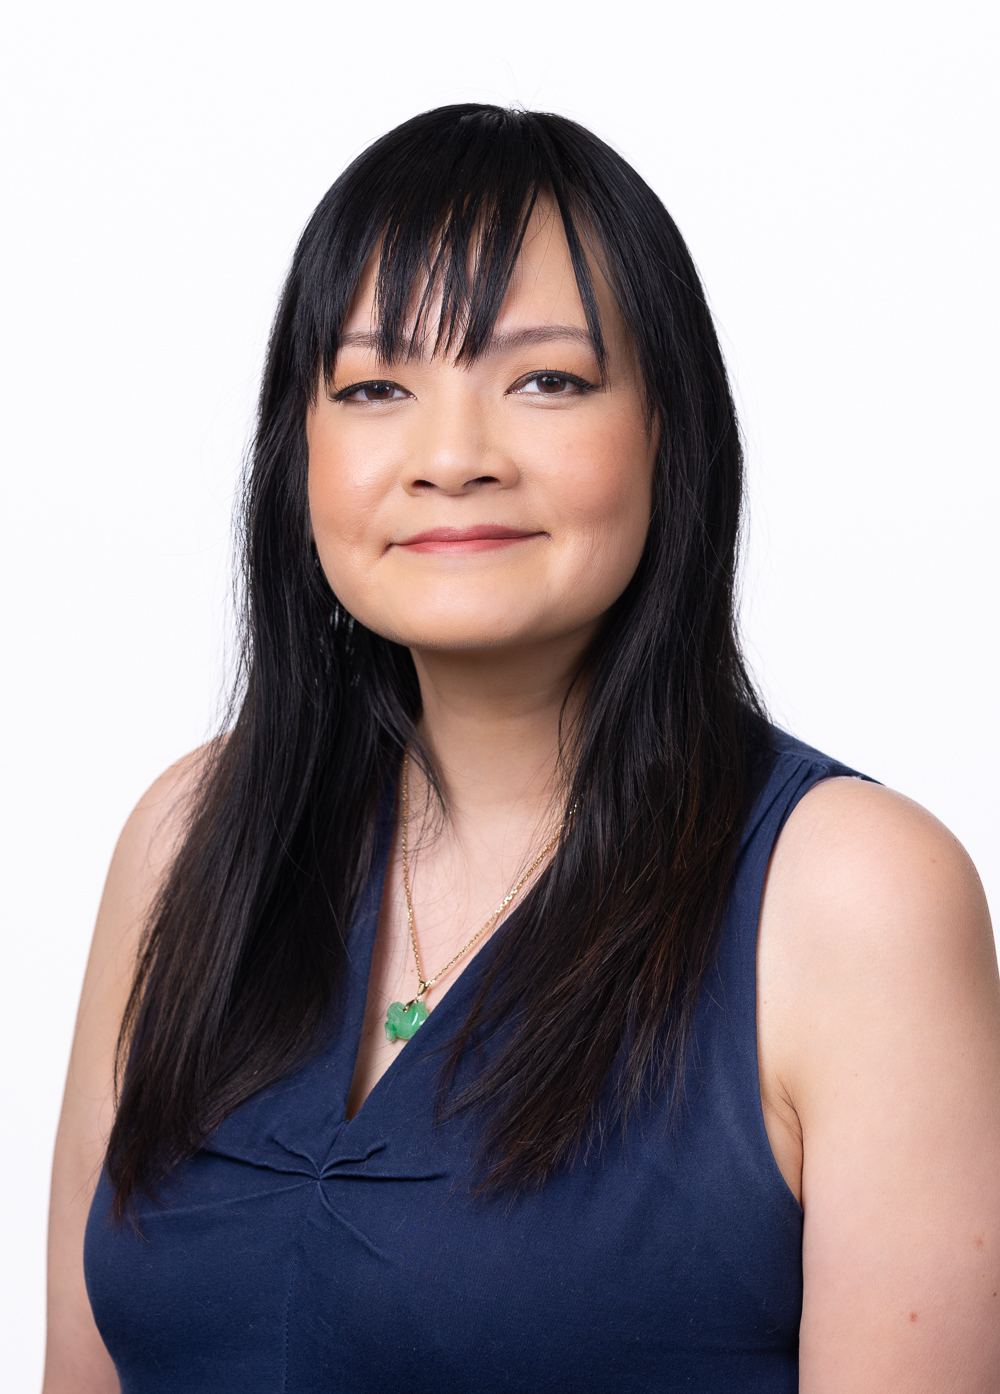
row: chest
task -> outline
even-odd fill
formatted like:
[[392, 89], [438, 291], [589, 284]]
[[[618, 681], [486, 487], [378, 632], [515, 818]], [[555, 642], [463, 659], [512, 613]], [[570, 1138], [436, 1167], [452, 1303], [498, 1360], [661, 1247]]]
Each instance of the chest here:
[[684, 1127], [671, 1136], [656, 1115], [531, 1198], [473, 1198], [468, 1185], [474, 1138], [458, 1121], [435, 1128], [429, 1111], [441, 1026], [401, 1069], [388, 1073], [353, 1122], [339, 1121], [330, 1099], [344, 1073], [339, 1060], [324, 1061], [222, 1126], [206, 1151], [178, 1170], [163, 1201], [140, 1214], [144, 1238], [107, 1231], [96, 1208], [88, 1242], [88, 1280], [97, 1320], [128, 1388], [250, 1394], [275, 1389], [369, 1391], [389, 1379], [413, 1390], [574, 1391], [755, 1389], [771, 1394], [796, 1389], [797, 1332], [801, 1300], [800, 1215], [720, 1079], [694, 1094]]
[[[347, 1107], [347, 1118], [353, 1118], [372, 1090], [405, 1048], [406, 1040], [386, 1031], [387, 1014], [392, 1003], [407, 1004], [417, 996], [422, 980], [431, 984], [421, 1002], [432, 1013], [436, 1011], [502, 922], [508, 906], [504, 902], [515, 890], [510, 906], [531, 886], [531, 873], [522, 884], [524, 853], [519, 843], [500, 857], [481, 846], [478, 858], [445, 838], [411, 855], [405, 878], [398, 829], [390, 850], [381, 897], [355, 1065]], [[411, 883], [408, 904], [406, 879]]]
[[263, 1394], [279, 1388], [364, 1394], [390, 1380], [420, 1394], [425, 1390], [528, 1391], [750, 1391], [789, 1394], [797, 1388], [797, 1337], [802, 1295], [802, 1213], [776, 1165], [760, 1104], [754, 963], [764, 858], [753, 875], [744, 874], [731, 898], [718, 968], [702, 990], [687, 1107], [673, 1127], [655, 1102], [642, 1120], [530, 1197], [484, 1199], [470, 1193], [477, 1133], [469, 1118], [435, 1124], [434, 1105], [442, 1053], [470, 1005], [483, 960], [455, 976], [414, 1038], [374, 1067], [357, 1109], [349, 1106], [364, 1058], [363, 1032], [375, 993], [401, 995], [390, 945], [380, 969], [376, 929], [393, 884], [383, 869], [366, 892], [350, 951], [350, 985], [322, 1056], [229, 1115], [196, 1158], [178, 1168], [158, 1201], [142, 1203], [142, 1238], [106, 1225], [108, 1190], [102, 1182], [88, 1228], [86, 1269], [94, 1313], [126, 1387], [152, 1394]]

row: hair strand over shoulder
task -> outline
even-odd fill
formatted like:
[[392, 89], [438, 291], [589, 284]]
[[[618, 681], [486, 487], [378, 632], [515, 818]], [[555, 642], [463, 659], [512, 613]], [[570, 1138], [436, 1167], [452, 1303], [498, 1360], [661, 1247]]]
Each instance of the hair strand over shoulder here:
[[[659, 439], [650, 530], [639, 567], [589, 656], [582, 710], [566, 747], [570, 825], [552, 863], [500, 933], [477, 999], [443, 1066], [441, 1107], [474, 1110], [480, 1121], [482, 1185], [511, 1192], [538, 1186], [616, 1124], [640, 1111], [651, 1090], [681, 1096], [698, 993], [713, 956], [742, 832], [759, 780], [767, 728], [740, 654], [733, 610], [743, 483], [740, 437], [722, 356], [697, 273], [680, 234], [659, 200], [621, 157], [580, 125], [553, 115], [465, 104], [424, 113], [378, 141], [349, 167], [318, 206], [297, 247], [272, 330], [243, 512], [244, 657], [236, 714], [227, 738], [216, 743], [149, 926], [119, 1044], [120, 1099], [106, 1157], [118, 1219], [234, 1107], [308, 1058], [345, 983], [345, 938], [370, 869], [378, 795], [394, 780], [405, 743], [415, 742], [421, 697], [410, 653], [354, 621], [330, 590], [312, 549], [306, 487], [306, 413], [317, 387], [332, 370], [340, 329], [366, 263], [378, 257], [379, 350], [386, 361], [409, 352], [416, 332], [468, 361], [489, 343], [536, 199], [549, 197], [562, 218], [595, 351], [602, 360], [603, 338], [587, 253], [597, 257], [632, 338]], [[441, 291], [438, 325], [411, 324], [411, 305], [432, 285]], [[456, 1073], [473, 1043], [502, 1039], [479, 1071]]]

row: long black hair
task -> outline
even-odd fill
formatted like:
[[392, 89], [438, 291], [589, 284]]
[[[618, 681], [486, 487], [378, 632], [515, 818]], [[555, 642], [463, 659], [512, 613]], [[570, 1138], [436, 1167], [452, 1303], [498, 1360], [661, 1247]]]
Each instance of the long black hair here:
[[414, 303], [441, 305], [434, 333], [448, 351], [470, 360], [489, 342], [535, 201], [547, 197], [561, 216], [598, 361], [605, 345], [586, 251], [602, 266], [633, 344], [659, 438], [651, 521], [640, 565], [587, 658], [587, 684], [574, 734], [567, 798], [575, 812], [554, 860], [504, 932], [444, 1071], [442, 1089], [468, 1044], [502, 1030], [503, 1045], [446, 1106], [478, 1111], [483, 1186], [516, 1190], [541, 1184], [612, 1118], [627, 1119], [653, 1088], [679, 1093], [699, 989], [709, 967], [758, 770], [765, 721], [741, 659], [733, 613], [743, 483], [740, 436], [719, 344], [694, 265], [676, 226], [655, 194], [619, 155], [581, 126], [555, 115], [460, 104], [418, 115], [375, 143], [348, 168], [321, 201], [299, 241], [272, 330], [244, 499], [245, 651], [232, 728], [208, 756], [185, 836], [150, 919], [119, 1041], [120, 1099], [106, 1157], [119, 1215], [238, 1104], [303, 1061], [317, 1044], [345, 974], [345, 937], [371, 862], [377, 794], [393, 776], [420, 712], [420, 692], [409, 650], [372, 633], [344, 610], [318, 566], [308, 526], [306, 419], [318, 383], [332, 372], [341, 326], [367, 261], [378, 257], [376, 311], [381, 353], [387, 361], [409, 350]]

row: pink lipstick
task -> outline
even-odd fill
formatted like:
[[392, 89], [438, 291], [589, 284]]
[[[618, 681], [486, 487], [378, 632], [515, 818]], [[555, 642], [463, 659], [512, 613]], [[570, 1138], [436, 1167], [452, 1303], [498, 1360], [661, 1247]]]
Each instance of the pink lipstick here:
[[491, 550], [512, 545], [526, 540], [546, 536], [543, 532], [519, 529], [497, 524], [486, 523], [464, 528], [442, 527], [426, 530], [393, 544], [412, 552], [422, 552], [453, 555]]

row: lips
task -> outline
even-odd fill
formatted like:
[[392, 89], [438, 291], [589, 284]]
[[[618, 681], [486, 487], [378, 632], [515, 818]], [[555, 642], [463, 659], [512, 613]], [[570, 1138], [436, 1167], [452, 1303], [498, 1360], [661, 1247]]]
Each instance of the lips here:
[[546, 535], [539, 531], [520, 529], [498, 524], [485, 523], [465, 528], [441, 527], [421, 532], [392, 545], [409, 552], [434, 553], [449, 555], [485, 551], [509, 546]]

